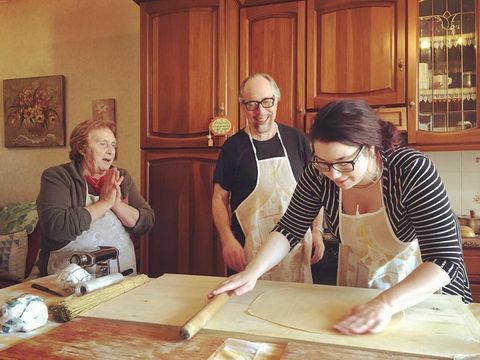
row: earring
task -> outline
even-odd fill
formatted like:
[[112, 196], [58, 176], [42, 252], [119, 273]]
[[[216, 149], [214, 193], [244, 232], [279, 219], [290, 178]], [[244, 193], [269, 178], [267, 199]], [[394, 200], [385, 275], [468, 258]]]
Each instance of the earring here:
[[377, 158], [375, 151], [372, 152], [374, 153], [370, 153], [369, 161], [370, 160], [372, 160], [374, 165], [374, 167], [373, 171], [367, 170], [369, 174], [370, 178], [371, 181], [373, 182], [377, 181], [380, 175], [380, 166], [378, 165]]

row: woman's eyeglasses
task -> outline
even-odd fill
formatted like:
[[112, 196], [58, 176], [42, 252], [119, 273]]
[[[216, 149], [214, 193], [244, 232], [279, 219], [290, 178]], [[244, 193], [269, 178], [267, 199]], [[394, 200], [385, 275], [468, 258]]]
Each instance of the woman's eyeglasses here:
[[248, 111], [254, 111], [258, 109], [260, 104], [261, 104], [263, 108], [270, 108], [274, 106], [275, 102], [275, 98], [274, 96], [269, 98], [265, 98], [259, 101], [253, 101], [243, 102], [243, 104]]
[[365, 146], [363, 144], [355, 154], [354, 158], [350, 161], [342, 161], [331, 163], [320, 160], [316, 155], [313, 155], [311, 162], [315, 168], [321, 172], [329, 172], [332, 168], [340, 172], [345, 173], [352, 172], [355, 168], [355, 164], [358, 160], [361, 153]]

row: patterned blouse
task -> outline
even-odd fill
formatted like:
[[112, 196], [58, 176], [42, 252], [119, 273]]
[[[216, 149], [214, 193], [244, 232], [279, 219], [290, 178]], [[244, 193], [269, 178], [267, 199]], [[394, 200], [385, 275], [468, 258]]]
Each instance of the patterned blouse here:
[[[452, 281], [442, 289], [442, 293], [461, 296], [465, 304], [473, 301], [464, 264], [458, 220], [450, 206], [447, 194], [441, 179], [433, 164], [424, 154], [412, 149], [404, 147], [380, 152], [383, 162], [383, 201], [393, 230], [399, 240], [407, 243], [418, 239], [422, 260], [433, 262], [445, 270]], [[339, 227], [339, 189], [331, 179], [322, 175], [310, 164], [304, 171], [286, 212], [274, 229], [286, 236], [293, 248], [302, 238], [321, 208], [324, 207], [324, 213], [328, 227], [341, 242]]]

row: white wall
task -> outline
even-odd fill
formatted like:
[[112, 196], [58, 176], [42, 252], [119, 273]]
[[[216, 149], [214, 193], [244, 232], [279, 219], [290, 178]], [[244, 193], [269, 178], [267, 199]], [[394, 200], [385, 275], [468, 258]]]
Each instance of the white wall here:
[[434, 163], [445, 185], [450, 201], [452, 208], [457, 215], [469, 215], [469, 210], [475, 210], [480, 217], [480, 151], [464, 151], [462, 152], [428, 152], [426, 154]]
[[[140, 187], [140, 21], [140, 7], [131, 0], [0, 0], [0, 80], [53, 75], [65, 75], [65, 103], [67, 147], [45, 148], [5, 148], [4, 133], [4, 111], [0, 109], [0, 206], [16, 201], [26, 201], [35, 200], [39, 190], [41, 173], [45, 168], [62, 163], [68, 162], [68, 137], [74, 126], [92, 116], [92, 99], [114, 98], [116, 102], [117, 137], [119, 145], [117, 165], [128, 169], [136, 183]], [[3, 103], [3, 83], [0, 87], [0, 103]]]

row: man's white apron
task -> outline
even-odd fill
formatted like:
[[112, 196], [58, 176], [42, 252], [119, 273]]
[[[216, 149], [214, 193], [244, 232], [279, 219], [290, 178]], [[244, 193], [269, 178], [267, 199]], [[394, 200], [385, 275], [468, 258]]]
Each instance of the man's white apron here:
[[[287, 208], [296, 186], [296, 181], [288, 159], [287, 153], [277, 127], [277, 131], [285, 156], [261, 160], [258, 160], [256, 151], [251, 134], [247, 126], [246, 131], [248, 133], [256, 161], [258, 173], [256, 187], [243, 202], [239, 205], [235, 211], [236, 216], [245, 236], [245, 251], [247, 262], [251, 261], [268, 237], [271, 231], [285, 212]], [[312, 245], [311, 231], [309, 229], [303, 240], [293, 248], [287, 256], [275, 267], [263, 275], [260, 279], [312, 283], [312, 278], [310, 264]]]

